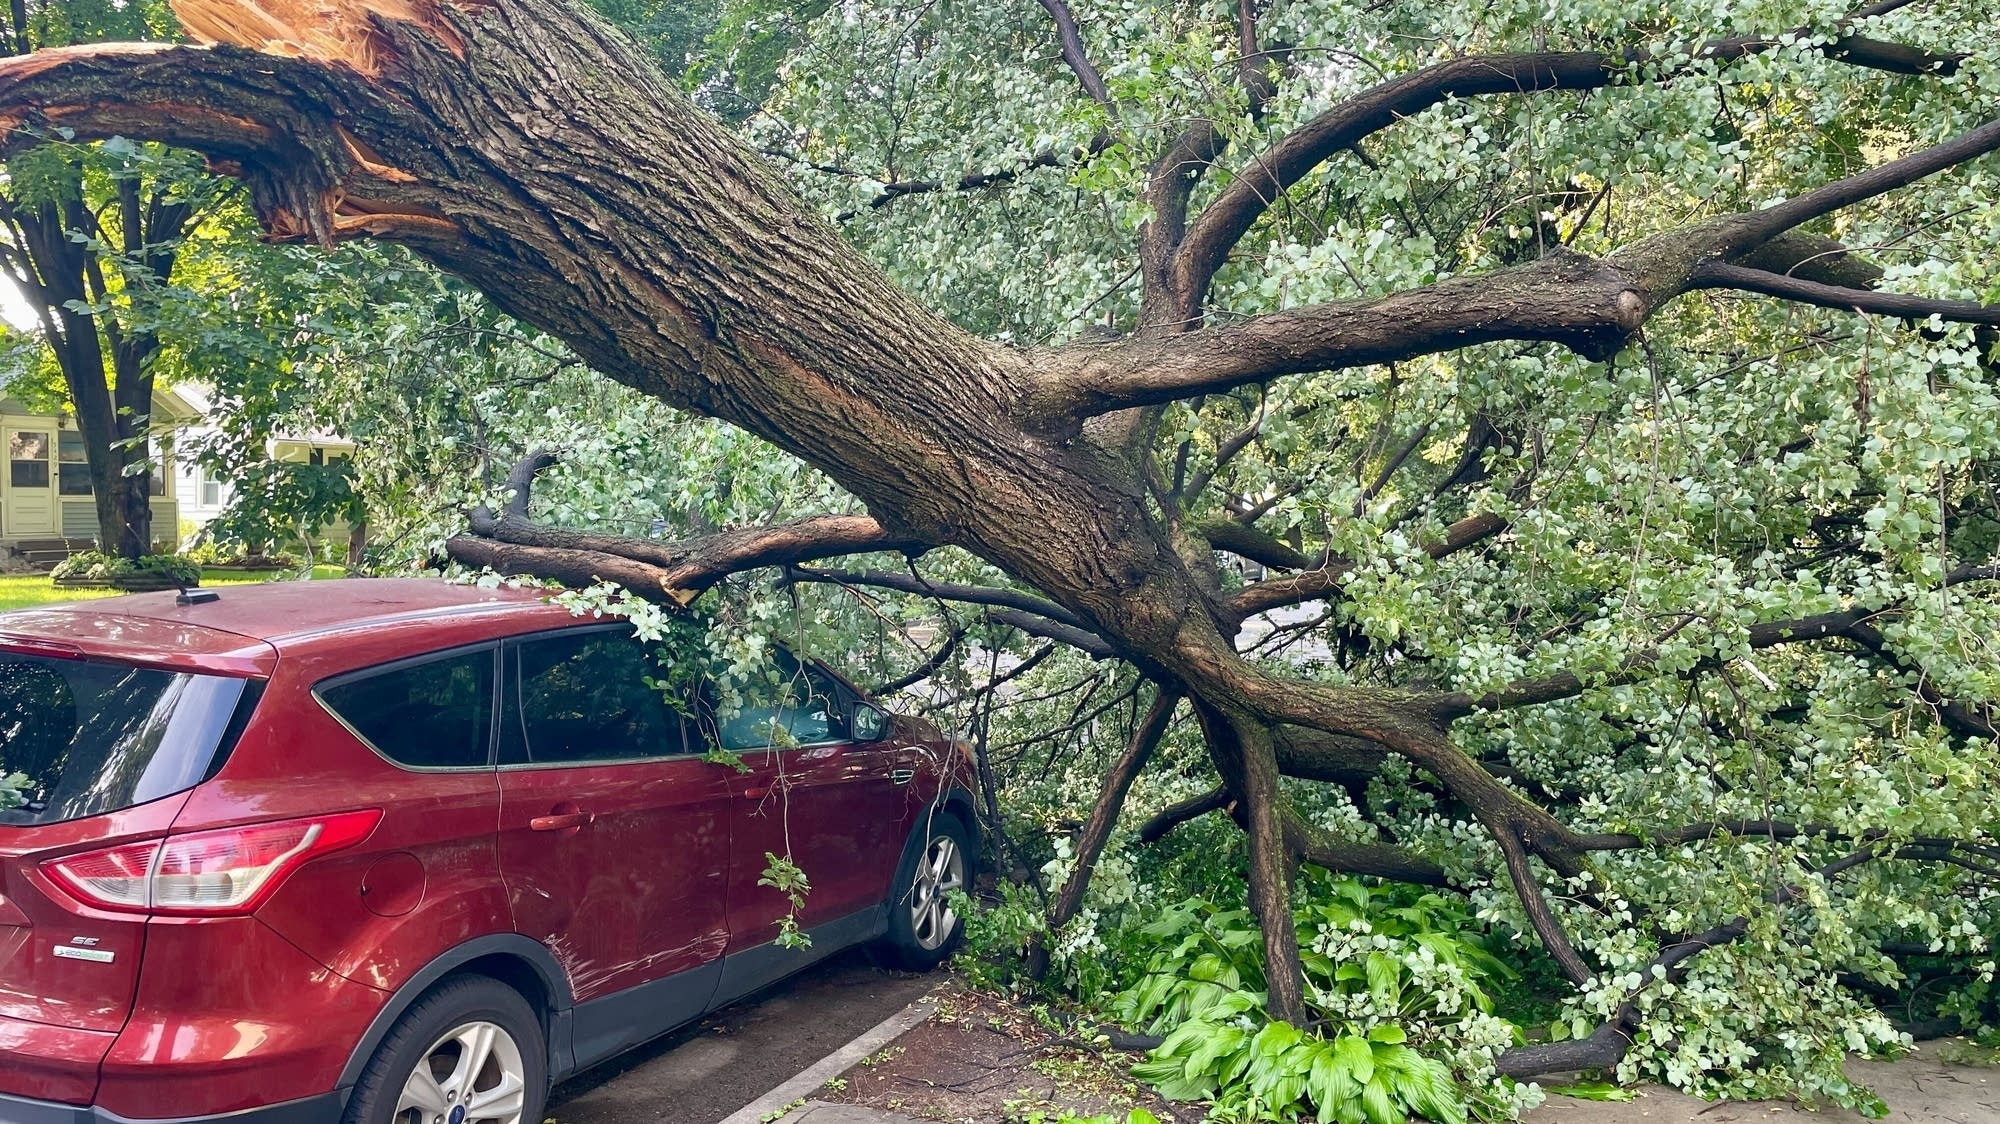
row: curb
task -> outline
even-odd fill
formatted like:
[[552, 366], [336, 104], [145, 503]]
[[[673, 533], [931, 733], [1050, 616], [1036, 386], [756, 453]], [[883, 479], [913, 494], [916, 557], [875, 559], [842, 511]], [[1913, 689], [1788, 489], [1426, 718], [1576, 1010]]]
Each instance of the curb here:
[[937, 1009], [937, 1000], [926, 994], [791, 1078], [725, 1118], [717, 1124], [755, 1124], [818, 1091], [825, 1083], [881, 1049], [931, 1016]]

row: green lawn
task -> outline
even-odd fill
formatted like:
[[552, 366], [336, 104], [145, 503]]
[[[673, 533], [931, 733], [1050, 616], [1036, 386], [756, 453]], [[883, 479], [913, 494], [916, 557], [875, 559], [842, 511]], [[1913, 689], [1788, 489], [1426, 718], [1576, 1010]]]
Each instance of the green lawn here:
[[[23, 574], [19, 575], [0, 575], [0, 611], [36, 606], [93, 599], [118, 595], [118, 591], [91, 589], [57, 589], [46, 574]], [[263, 575], [209, 571], [204, 574], [202, 586], [209, 587], [255, 584], [268, 579]], [[315, 578], [337, 578], [345, 575], [344, 569], [337, 566], [316, 566], [313, 573]]]

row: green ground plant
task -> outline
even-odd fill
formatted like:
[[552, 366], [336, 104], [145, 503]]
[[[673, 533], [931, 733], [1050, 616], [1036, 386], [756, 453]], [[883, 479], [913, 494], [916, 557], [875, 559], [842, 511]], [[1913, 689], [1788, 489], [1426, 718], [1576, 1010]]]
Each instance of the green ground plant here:
[[183, 556], [158, 554], [127, 558], [94, 551], [86, 551], [69, 556], [56, 564], [50, 572], [50, 578], [63, 579], [111, 580], [125, 577], [156, 576], [165, 577], [185, 585], [199, 584], [202, 574], [201, 563]]

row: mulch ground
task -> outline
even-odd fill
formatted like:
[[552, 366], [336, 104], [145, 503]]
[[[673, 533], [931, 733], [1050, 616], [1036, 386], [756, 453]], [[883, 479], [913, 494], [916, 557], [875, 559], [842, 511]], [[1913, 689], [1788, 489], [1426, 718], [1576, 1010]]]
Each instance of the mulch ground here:
[[880, 1053], [863, 1061], [814, 1095], [820, 1100], [856, 1104], [954, 1124], [1051, 1124], [1065, 1111], [1084, 1116], [1109, 1113], [1122, 1122], [1131, 1108], [1143, 1106], [1164, 1122], [1192, 1122], [1202, 1118], [1199, 1110], [1167, 1103], [1130, 1077], [1128, 1069], [1140, 1056], [1093, 1046], [1054, 1030], [1023, 1008], [999, 998], [949, 986], [938, 992], [940, 1012]]

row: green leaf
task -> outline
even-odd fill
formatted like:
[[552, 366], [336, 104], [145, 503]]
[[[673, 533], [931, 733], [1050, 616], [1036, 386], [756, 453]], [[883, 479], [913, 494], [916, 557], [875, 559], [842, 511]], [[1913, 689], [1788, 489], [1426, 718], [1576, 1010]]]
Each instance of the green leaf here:
[[1371, 951], [1366, 958], [1365, 967], [1370, 992], [1392, 1008], [1400, 1002], [1403, 967], [1396, 958], [1382, 951]]
[[1405, 1124], [1407, 1117], [1405, 1112], [1397, 1106], [1383, 1075], [1378, 1075], [1366, 1084], [1362, 1091], [1361, 1102], [1370, 1124]]
[[1355, 1083], [1364, 1085], [1371, 1080], [1375, 1070], [1375, 1058], [1372, 1046], [1364, 1037], [1344, 1033], [1334, 1040], [1334, 1050], [1343, 1068]]

